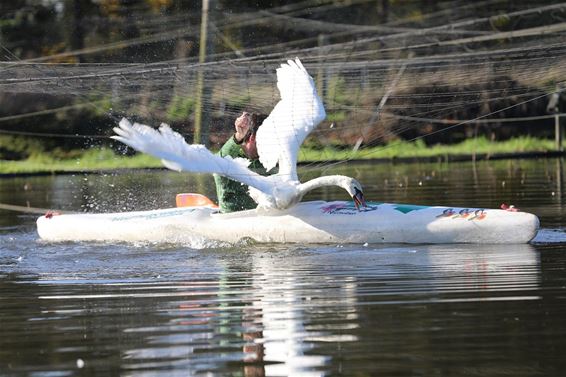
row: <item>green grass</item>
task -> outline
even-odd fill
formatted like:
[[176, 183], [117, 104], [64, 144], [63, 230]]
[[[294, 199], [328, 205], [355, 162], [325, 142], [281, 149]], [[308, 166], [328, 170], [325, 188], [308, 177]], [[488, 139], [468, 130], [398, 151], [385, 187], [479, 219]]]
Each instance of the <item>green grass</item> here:
[[341, 149], [329, 147], [322, 149], [308, 149], [302, 148], [299, 157], [299, 161], [315, 161], [334, 160], [357, 159], [382, 159], [405, 158], [433, 157], [438, 156], [483, 154], [537, 152], [544, 152], [554, 150], [554, 141], [529, 137], [521, 137], [500, 142], [492, 142], [485, 138], [479, 138], [467, 140], [459, 144], [449, 145], [444, 145], [426, 146], [422, 140], [418, 140], [414, 142], [398, 141], [382, 146], [367, 148], [361, 148], [354, 153], [351, 148], [345, 149]]
[[[357, 152], [353, 152], [351, 148], [344, 148], [328, 147], [320, 149], [302, 147], [298, 158], [300, 162], [357, 159], [388, 159], [408, 157], [427, 157], [457, 155], [466, 155], [492, 153], [546, 152], [554, 150], [554, 141], [527, 137], [520, 137], [502, 142], [492, 142], [484, 138], [471, 139], [457, 145], [439, 145], [427, 147], [421, 140], [414, 142], [393, 142], [385, 146], [369, 148], [360, 148]], [[109, 170], [127, 168], [150, 168], [162, 166], [159, 160], [144, 154], [140, 154], [130, 157], [115, 154], [111, 149], [90, 149], [84, 152], [76, 153], [79, 157], [64, 159], [57, 159], [45, 153], [34, 155], [23, 161], [12, 161], [0, 160], [0, 174], [15, 174], [75, 171]]]
[[138, 168], [161, 167], [162, 165], [158, 159], [144, 154], [137, 154], [131, 157], [116, 155], [111, 149], [91, 149], [81, 154], [80, 157], [69, 159], [56, 159], [46, 154], [40, 154], [34, 155], [25, 160], [17, 161], [12, 161], [0, 160], [0, 174], [14, 174], [56, 172], [84, 171], [99, 170], [110, 170], [126, 168]]

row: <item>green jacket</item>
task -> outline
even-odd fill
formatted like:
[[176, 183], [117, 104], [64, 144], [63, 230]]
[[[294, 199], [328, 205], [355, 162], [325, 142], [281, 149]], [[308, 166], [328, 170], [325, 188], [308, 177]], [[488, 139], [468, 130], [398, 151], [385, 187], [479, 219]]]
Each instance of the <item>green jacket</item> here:
[[[257, 203], [248, 195], [248, 186], [228, 178], [215, 174], [214, 177], [219, 205], [222, 212], [231, 212], [257, 208]], [[247, 158], [240, 145], [236, 144], [232, 136], [230, 137], [217, 154], [222, 157], [229, 156], [233, 158], [239, 157], [243, 158]], [[269, 175], [258, 159], [250, 161], [249, 169], [261, 175]]]

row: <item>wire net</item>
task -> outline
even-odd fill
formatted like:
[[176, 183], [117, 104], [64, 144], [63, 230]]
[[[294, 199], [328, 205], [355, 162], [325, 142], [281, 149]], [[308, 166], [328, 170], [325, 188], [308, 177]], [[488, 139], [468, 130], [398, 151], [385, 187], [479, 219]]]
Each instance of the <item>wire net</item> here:
[[[5, 115], [0, 122], [18, 122], [18, 126], [4, 128], [5, 133], [76, 137], [108, 137], [120, 116], [127, 116], [147, 124], [169, 123], [191, 141], [193, 136], [195, 111], [201, 92], [206, 126], [204, 138], [217, 148], [233, 131], [233, 121], [244, 107], [268, 113], [279, 99], [274, 69], [288, 58], [299, 57], [316, 82], [329, 116], [310, 136], [306, 144], [317, 149], [332, 145], [348, 146], [362, 154], [365, 147], [385, 144], [394, 140], [452, 141], [480, 134], [492, 134], [502, 138], [515, 133], [518, 126], [525, 133], [551, 135], [553, 122], [547, 108], [550, 96], [562, 87], [566, 76], [566, 3], [554, 1], [536, 2], [491, 0], [474, 2], [456, 1], [436, 1], [432, 11], [413, 17], [409, 14], [400, 14], [384, 23], [340, 23], [342, 12], [359, 13], [384, 5], [381, 1], [321, 1], [302, 2], [261, 11], [226, 12], [209, 25], [209, 32], [214, 35], [216, 53], [209, 55], [204, 63], [178, 52], [200, 33], [196, 14], [148, 16], [144, 9], [129, 9], [130, 16], [124, 20], [136, 26], [137, 37], [28, 60], [16, 58], [8, 47], [2, 45], [4, 61], [0, 62], [0, 87], [5, 96], [47, 96], [58, 99], [49, 108]], [[99, 113], [105, 120], [102, 126], [89, 129], [88, 125], [70, 134], [57, 129], [36, 133], [22, 126], [22, 119], [31, 117], [38, 123], [43, 116], [64, 111], [87, 111]], [[262, 44], [249, 46], [244, 43], [235, 44], [227, 35], [250, 29], [259, 34], [269, 31], [273, 37], [264, 36]], [[127, 51], [134, 62], [114, 62], [111, 53], [116, 50]], [[147, 54], [165, 43], [170, 53], [155, 54], [166, 59], [148, 59]], [[72, 63], [59, 63], [74, 58]], [[146, 58], [135, 61], [143, 53]], [[278, 32], [286, 37], [274, 37]]]

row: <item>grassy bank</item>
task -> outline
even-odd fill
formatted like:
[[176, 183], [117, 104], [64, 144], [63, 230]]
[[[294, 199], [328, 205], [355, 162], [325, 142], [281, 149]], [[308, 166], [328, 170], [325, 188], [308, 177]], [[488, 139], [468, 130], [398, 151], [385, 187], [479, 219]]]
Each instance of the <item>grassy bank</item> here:
[[[514, 153], [537, 152], [546, 152], [554, 150], [554, 141], [527, 137], [522, 137], [502, 142], [492, 142], [483, 138], [472, 139], [456, 145], [439, 145], [427, 147], [422, 141], [410, 142], [395, 142], [385, 146], [369, 148], [360, 148], [356, 153], [349, 148], [328, 147], [321, 149], [314, 149], [302, 148], [299, 157], [300, 162], [357, 159], [427, 158], [439, 156], [440, 157], [460, 155]], [[106, 170], [129, 168], [150, 168], [162, 166], [158, 159], [142, 154], [129, 157], [118, 155], [108, 149], [91, 149], [72, 159], [56, 159], [46, 154], [38, 154], [21, 161], [10, 161], [0, 160], [0, 174], [14, 174], [79, 171]]]
[[143, 154], [138, 154], [132, 157], [128, 157], [117, 155], [110, 149], [91, 149], [72, 159], [56, 159], [47, 154], [37, 154], [32, 156], [25, 160], [13, 161], [0, 160], [0, 174], [23, 174], [36, 173], [90, 171], [95, 170], [110, 170], [128, 168], [137, 168], [160, 167], [162, 166], [159, 160], [150, 156]]
[[344, 149], [328, 147], [319, 150], [307, 149], [301, 149], [300, 161], [309, 161], [339, 160], [350, 159], [383, 159], [406, 158], [423, 158], [441, 156], [484, 154], [519, 153], [532, 152], [546, 152], [555, 150], [554, 140], [540, 139], [529, 137], [520, 137], [504, 141], [496, 142], [483, 138], [470, 139], [458, 144], [428, 146], [421, 140], [413, 142], [397, 141], [385, 146], [370, 148], [361, 148], [355, 153], [350, 149]]

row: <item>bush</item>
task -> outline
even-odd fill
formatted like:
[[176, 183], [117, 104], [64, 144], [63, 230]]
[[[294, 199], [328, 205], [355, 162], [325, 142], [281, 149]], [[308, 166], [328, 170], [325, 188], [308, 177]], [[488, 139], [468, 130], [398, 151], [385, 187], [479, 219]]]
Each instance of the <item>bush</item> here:
[[195, 108], [195, 99], [191, 97], [185, 97], [175, 96], [171, 102], [167, 110], [167, 117], [168, 121], [178, 121], [185, 120], [194, 112]]

